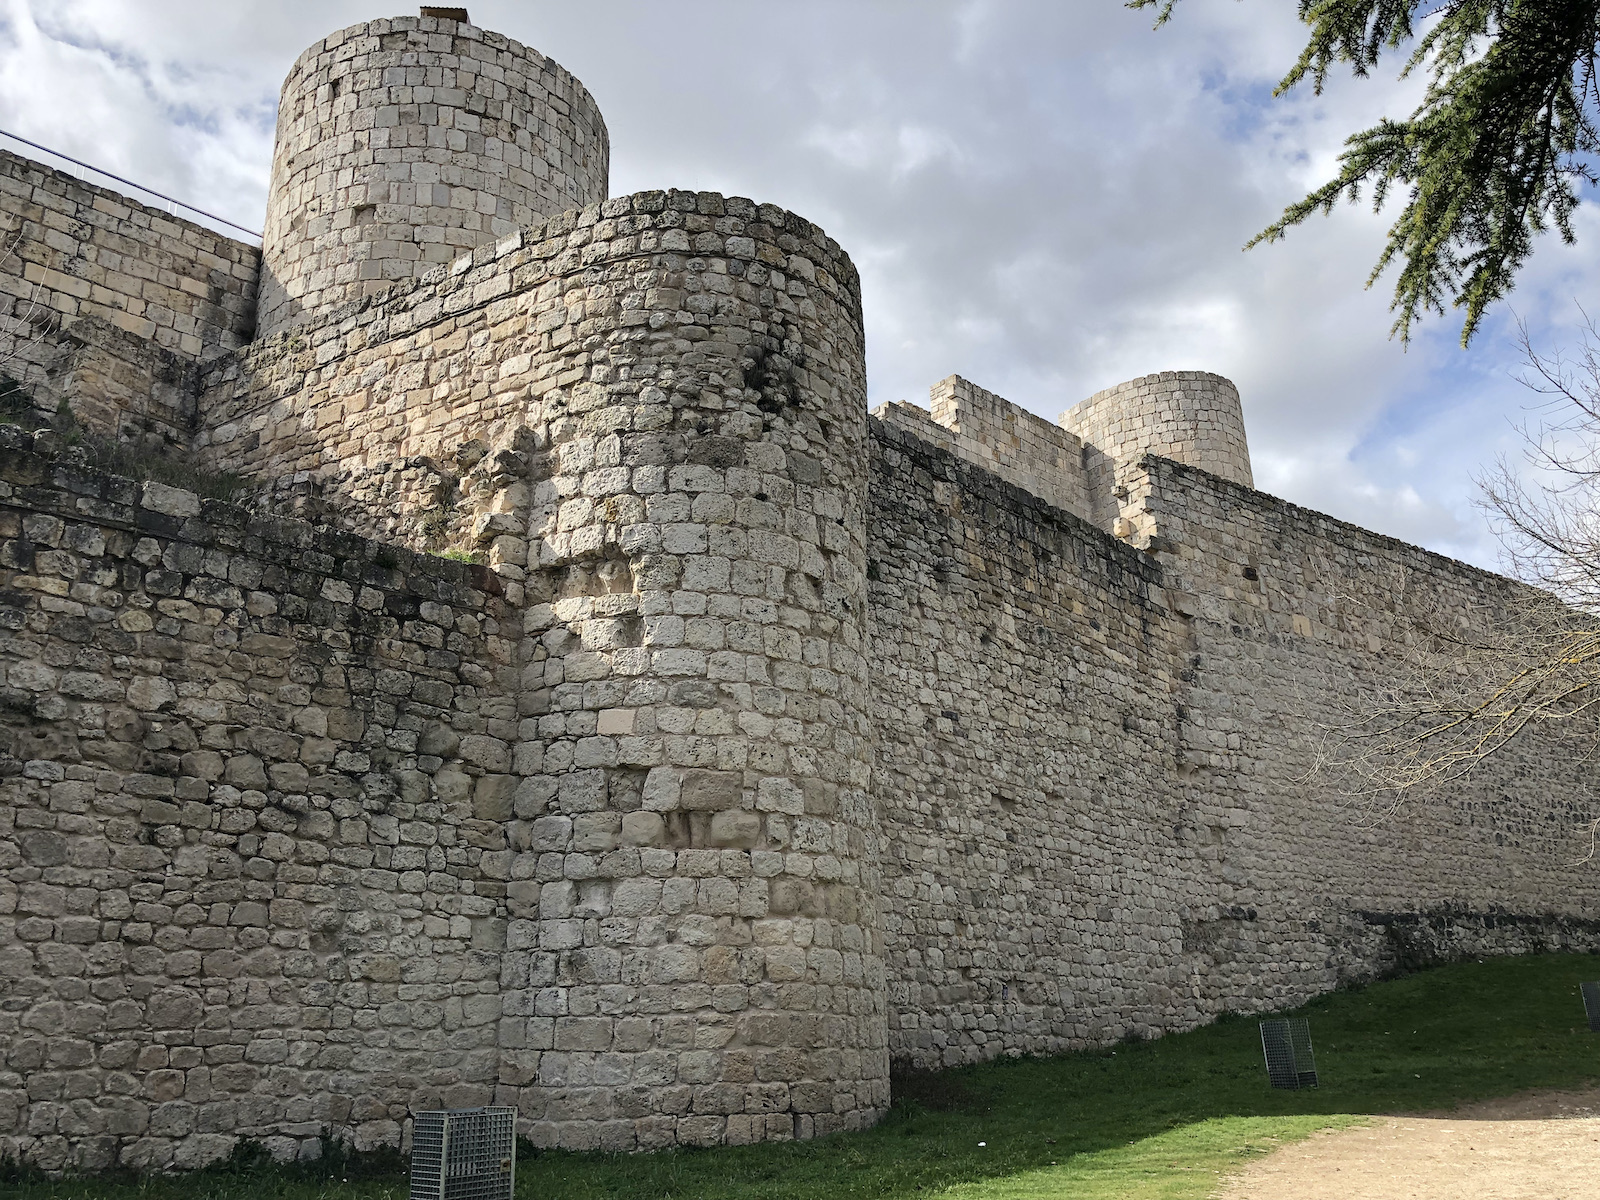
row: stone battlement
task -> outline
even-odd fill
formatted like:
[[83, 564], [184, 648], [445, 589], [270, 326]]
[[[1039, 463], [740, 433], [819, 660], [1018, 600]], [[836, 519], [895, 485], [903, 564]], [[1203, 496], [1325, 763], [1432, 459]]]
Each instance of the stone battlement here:
[[95, 472], [60, 433], [0, 425], [0, 1151], [51, 1170], [198, 1167], [250, 1136], [284, 1157], [314, 1153], [325, 1128], [359, 1146], [406, 1145], [415, 1110], [502, 1102], [539, 1146], [626, 1151], [813, 1137], [872, 1124], [888, 1109], [891, 1061], [934, 1067], [1114, 1043], [1289, 1004], [1416, 960], [1600, 946], [1600, 886], [1583, 856], [1593, 816], [1582, 763], [1531, 738], [1440, 798], [1375, 831], [1315, 770], [1320, 734], [1366, 696], [1397, 686], [1411, 599], [1487, 622], [1523, 603], [1522, 586], [1255, 492], [1237, 390], [1207, 372], [1163, 372], [1096, 394], [1052, 424], [957, 376], [934, 386], [931, 411], [897, 402], [868, 415], [860, 282], [845, 250], [804, 217], [741, 198], [674, 190], [607, 197], [606, 127], [583, 85], [534, 51], [446, 16], [356, 25], [312, 47], [289, 75], [262, 254], [13, 156], [0, 156], [0, 219], [19, 251], [0, 271], [0, 349], [40, 424], [64, 401], [88, 431], [249, 483], [242, 506]]

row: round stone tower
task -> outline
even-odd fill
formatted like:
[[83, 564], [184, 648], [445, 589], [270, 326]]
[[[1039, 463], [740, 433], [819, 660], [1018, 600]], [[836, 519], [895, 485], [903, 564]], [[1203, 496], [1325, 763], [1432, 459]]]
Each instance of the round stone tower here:
[[529, 877], [511, 882], [539, 917], [513, 923], [502, 967], [506, 996], [500, 1095], [519, 1103], [527, 1133], [541, 1145], [621, 1150], [815, 1136], [871, 1124], [888, 1106], [887, 1034], [866, 654], [866, 519], [868, 456], [864, 340], [857, 272], [844, 252], [816, 226], [776, 207], [707, 193], [658, 192], [613, 199], [568, 241], [540, 238], [526, 267], [529, 415], [534, 453], [529, 492], [522, 765], [516, 812], [528, 815]]
[[1198, 371], [1169, 371], [1138, 378], [1099, 392], [1062, 414], [1061, 425], [1115, 461], [1124, 461], [1152, 452], [1243, 485], [1253, 487], [1253, 477], [1239, 394], [1234, 384], [1220, 375]]
[[283, 85], [263, 248], [265, 266], [258, 317], [258, 337], [323, 317], [338, 306], [414, 278], [484, 242], [546, 217], [603, 200], [608, 196], [609, 140], [600, 110], [583, 85], [551, 60], [511, 39], [453, 19], [424, 16], [376, 20], [336, 32], [302, 53]]

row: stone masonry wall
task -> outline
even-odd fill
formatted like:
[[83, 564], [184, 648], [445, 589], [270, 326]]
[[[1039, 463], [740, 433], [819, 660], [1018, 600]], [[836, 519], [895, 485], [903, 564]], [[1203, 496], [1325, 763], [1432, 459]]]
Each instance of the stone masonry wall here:
[[[1164, 372], [1106, 390], [1049, 424], [956, 376], [934, 387], [933, 412], [893, 403], [868, 419], [859, 277], [840, 246], [800, 216], [741, 198], [673, 190], [607, 199], [607, 131], [583, 86], [531, 49], [451, 20], [426, 16], [353, 26], [308, 50], [286, 81], [269, 225], [262, 336], [253, 340], [257, 252], [38, 165], [0, 153], [0, 233], [19, 235], [0, 271], [0, 341], [45, 409], [64, 399], [85, 426], [256, 478], [267, 500], [255, 514], [169, 488], [88, 474], [70, 452], [0, 424], [0, 1150], [53, 1169], [198, 1167], [250, 1135], [284, 1156], [315, 1153], [319, 1133], [403, 1146], [416, 1108], [505, 1102], [539, 1146], [622, 1151], [809, 1137], [869, 1125], [887, 1109], [890, 1057], [934, 1067], [1187, 1029], [1225, 1010], [1273, 1008], [1419, 958], [1600, 946], [1600, 883], [1576, 839], [1593, 816], [1579, 772], [1550, 748], [1530, 742], [1443, 800], [1372, 828], [1310, 766], [1316, 738], [1356, 690], [1391, 679], [1407, 593], [1480, 614], [1515, 601], [1517, 585], [1255, 493], [1237, 390], [1206, 372]], [[417, 552], [470, 551], [470, 565]]]
[[884, 825], [885, 953], [889, 976], [891, 1053], [924, 1066], [952, 1065], [1008, 1053], [1044, 1053], [1115, 1040], [1126, 1030], [1183, 1027], [1200, 1021], [1198, 999], [1187, 992], [1181, 950], [1182, 852], [1174, 837], [1175, 632], [1154, 562], [1084, 522], [889, 425], [874, 424], [870, 561], [874, 722], [879, 736], [873, 782]]
[[[405, 295], [368, 303], [339, 327], [272, 337], [217, 375], [200, 444], [213, 465], [288, 478], [318, 475], [348, 521], [371, 528], [385, 510], [438, 504], [404, 490], [460, 469], [467, 529], [527, 613], [522, 704], [534, 715], [515, 760], [541, 815], [543, 922], [536, 940], [514, 945], [528, 1018], [566, 1017], [556, 1057], [506, 1044], [532, 1136], [551, 1145], [617, 1148], [802, 1136], [868, 1123], [887, 1106], [887, 1061], [876, 901], [876, 820], [866, 796], [870, 756], [864, 649], [865, 381], [858, 285], [850, 260], [817, 227], [773, 207], [705, 193], [644, 193], [571, 213], [475, 251]], [[357, 491], [375, 477], [395, 490]]]
[[528, 844], [527, 826], [511, 821], [515, 621], [507, 625], [495, 578], [481, 569], [375, 546], [352, 536], [257, 516], [159, 485], [88, 475], [30, 454], [28, 436], [0, 427], [0, 1068], [0, 1150], [54, 1169], [198, 1167], [249, 1135], [292, 1157], [328, 1126], [364, 1145], [397, 1141], [411, 1109], [488, 1102], [498, 1081], [501, 959], [509, 924], [537, 904], [537, 886], [511, 846]]
[[892, 1055], [925, 1065], [948, 1065], [1008, 1053], [1046, 1052], [1192, 1026], [1224, 1010], [1273, 1009], [1390, 968], [1402, 953], [1415, 958], [1600, 946], [1600, 879], [1581, 860], [1590, 812], [1580, 764], [1533, 743], [1443, 801], [1370, 828], [1323, 778], [1304, 779], [1320, 729], [1338, 720], [1356, 682], [1385, 678], [1385, 644], [1402, 633], [1393, 602], [1396, 570], [1427, 594], [1481, 607], [1511, 602], [1516, 584], [1309, 512], [1169, 460], [1148, 457], [1128, 469], [1133, 504], [1147, 511], [1141, 552], [888, 425], [875, 426], [870, 557], [874, 722], [879, 738], [873, 785], [884, 820], [885, 936]]
[[283, 85], [266, 229], [266, 268], [259, 325], [264, 333], [274, 333], [401, 282], [408, 283], [462, 253], [536, 221], [607, 199], [610, 143], [599, 108], [582, 84], [547, 57], [507, 37], [450, 20], [423, 16], [372, 21], [333, 33], [300, 56]]
[[1348, 721], [1348, 705], [1397, 678], [1396, 654], [1419, 633], [1409, 617], [1413, 598], [1475, 624], [1517, 607], [1522, 585], [1164, 459], [1151, 457], [1130, 476], [1131, 499], [1149, 514], [1148, 539], [1163, 567], [1169, 601], [1187, 629], [1179, 773], [1184, 792], [1183, 837], [1192, 849], [1194, 877], [1184, 936], [1206, 990], [1219, 998], [1246, 995], [1293, 998], [1368, 976], [1402, 950], [1416, 958], [1593, 947], [1600, 936], [1600, 873], [1585, 859], [1594, 811], [1588, 765], [1574, 760], [1570, 747], [1529, 739], [1441, 797], [1409, 805], [1380, 824], [1320, 780], [1304, 783], [1323, 731]]
[[[0, 245], [10, 250], [0, 261], [0, 359], [48, 411], [64, 396], [97, 432], [120, 433], [118, 389], [103, 393], [72, 374], [80, 368], [82, 346], [103, 347], [111, 359], [132, 360], [138, 370], [159, 376], [192, 371], [197, 363], [244, 344], [253, 336], [259, 250], [34, 161], [0, 150]], [[165, 436], [172, 421], [164, 409], [152, 409], [141, 401], [130, 413], [135, 430]]]
[[1064, 510], [1089, 519], [1094, 514], [1084, 444], [1077, 436], [958, 376], [951, 376], [931, 388], [932, 413], [899, 401], [880, 407], [873, 415], [900, 426], [921, 439], [940, 446]]
[[[560, 215], [484, 246], [433, 272], [414, 288], [364, 301], [350, 319], [262, 339], [214, 368], [203, 385], [196, 454], [202, 464], [274, 481], [286, 491], [311, 492], [344, 526], [414, 544], [477, 549], [492, 553], [495, 522], [476, 523], [530, 503], [515, 479], [525, 476], [544, 397], [584, 364], [592, 301], [566, 295], [579, 284], [561, 281], [584, 268], [654, 253], [711, 264], [710, 280], [699, 293], [645, 281], [619, 294], [636, 322], [663, 321], [646, 307], [671, 309], [673, 322], [695, 326], [699, 313], [730, 289], [749, 285], [832, 297], [856, 286], [854, 267], [816, 228], [772, 206], [705, 193], [647, 192]], [[777, 396], [789, 367], [779, 335], [771, 346], [756, 346], [743, 365], [756, 388]]]
[[185, 454], [195, 425], [201, 370], [196, 362], [95, 317], [81, 317], [58, 336], [46, 383], [34, 388], [33, 397], [38, 420], [50, 416], [51, 400], [68, 405], [78, 426], [100, 436], [138, 445], [147, 451], [166, 451], [175, 455]]

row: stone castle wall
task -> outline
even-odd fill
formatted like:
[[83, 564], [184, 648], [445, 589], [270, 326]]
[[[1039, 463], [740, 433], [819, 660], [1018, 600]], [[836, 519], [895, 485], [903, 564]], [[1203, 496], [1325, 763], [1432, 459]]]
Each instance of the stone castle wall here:
[[[262, 343], [206, 403], [213, 424], [198, 440], [210, 463], [282, 477], [334, 466], [325, 483], [358, 522], [366, 508], [351, 479], [400, 479], [380, 458], [463, 470], [471, 451], [504, 468], [499, 489], [455, 488], [474, 514], [464, 525], [527, 612], [543, 666], [529, 668], [524, 701], [538, 717], [518, 762], [548, 810], [544, 836], [587, 866], [561, 866], [543, 906], [549, 922], [525, 969], [555, 986], [554, 951], [577, 963], [529, 1016], [562, 1015], [588, 1055], [569, 1076], [585, 1102], [547, 1104], [553, 1072], [517, 1067], [529, 1089], [525, 1110], [565, 1144], [621, 1147], [803, 1135], [870, 1122], [886, 1105], [887, 1064], [875, 895], [876, 823], [866, 796], [869, 757], [864, 646], [865, 427], [856, 408], [865, 386], [858, 284], [850, 260], [816, 227], [776, 208], [709, 194], [649, 193], [608, 201], [480, 249], [409, 293], [372, 304], [318, 340], [291, 334]], [[682, 1081], [705, 1085], [705, 1096], [678, 1095]]]
[[875, 410], [874, 415], [991, 472], [1010, 483], [1066, 511], [1092, 520], [1095, 511], [1085, 444], [1072, 433], [960, 377], [954, 375], [931, 388], [931, 412], [903, 402], [892, 402]]
[[672, 190], [605, 199], [605, 126], [580, 84], [516, 42], [432, 16], [357, 26], [312, 47], [286, 83], [261, 334], [252, 340], [255, 253], [18, 159], [0, 158], [4, 219], [25, 236], [8, 303], [37, 281], [56, 325], [25, 369], [37, 403], [66, 397], [86, 425], [258, 481], [255, 511], [84, 471], [82, 456], [0, 424], [0, 1150], [52, 1168], [199, 1166], [250, 1135], [284, 1155], [312, 1153], [324, 1128], [361, 1145], [406, 1142], [409, 1113], [443, 1104], [511, 1103], [539, 1145], [619, 1151], [806, 1137], [869, 1125], [887, 1108], [890, 1058], [931, 1066], [1094, 1045], [1282, 1005], [1422, 957], [1600, 946], [1600, 887], [1575, 840], [1593, 817], [1570, 759], [1532, 741], [1438, 803], [1372, 829], [1309, 767], [1318, 731], [1357, 693], [1392, 679], [1409, 596], [1483, 615], [1517, 602], [1517, 585], [1254, 492], [1237, 390], [1205, 372], [1164, 372], [1098, 394], [1052, 425], [956, 376], [935, 387], [932, 411], [894, 403], [868, 418], [859, 279], [841, 247], [802, 217], [740, 198]]
[[885, 927], [892, 1054], [925, 1066], [948, 1066], [1008, 1053], [1046, 1053], [1191, 1027], [1224, 1011], [1278, 1008], [1390, 968], [1404, 951], [1419, 959], [1600, 945], [1600, 882], [1582, 866], [1589, 812], [1583, 764], [1533, 746], [1490, 767], [1447, 799], [1371, 827], [1325, 776], [1307, 779], [1322, 730], [1347, 718], [1343, 704], [1394, 673], [1396, 641], [1410, 634], [1395, 604], [1399, 576], [1418, 594], [1480, 614], [1516, 604], [1517, 584], [1273, 499], [1173, 461], [1149, 456], [1123, 473], [1155, 526], [1138, 549], [887, 423], [875, 428], [870, 561], [876, 791], [883, 819]]
[[517, 739], [514, 648], [522, 631], [491, 572], [243, 511], [162, 486], [88, 475], [29, 453], [30, 439], [7, 426], [0, 445], [0, 943], [0, 1145], [48, 1168], [200, 1166], [252, 1135], [290, 1156], [322, 1127], [344, 1128], [361, 1143], [398, 1139], [407, 1113], [420, 1105], [485, 1103], [498, 1083], [501, 961], [509, 929], [537, 903], [513, 845], [528, 849], [528, 824], [514, 821], [509, 749]]
[[65, 399], [84, 426], [97, 433], [186, 447], [194, 424], [198, 364], [245, 345], [253, 335], [260, 256], [258, 249], [10, 152], [0, 153], [0, 364], [31, 393], [36, 406], [47, 413]]
[[[887, 1107], [886, 1013], [877, 922], [877, 820], [867, 795], [870, 738], [864, 646], [866, 428], [851, 407], [865, 386], [859, 300], [851, 264], [813, 227], [778, 210], [718, 197], [687, 197], [693, 213], [657, 194], [597, 225], [613, 258], [569, 255], [521, 294], [529, 308], [497, 314], [504, 339], [481, 357], [497, 380], [508, 357], [524, 359], [514, 410], [528, 458], [519, 503], [497, 515], [495, 582], [523, 618], [490, 641], [500, 662], [516, 642], [514, 684], [498, 695], [496, 745], [473, 743], [461, 774], [474, 804], [521, 856], [476, 873], [508, 900], [479, 914], [511, 921], [494, 976], [497, 1045], [461, 1081], [458, 1100], [491, 1075], [543, 1143], [618, 1149], [804, 1136], [867, 1124]], [[110, 1142], [25, 1142], [29, 1156], [99, 1155], [105, 1147], [145, 1163], [190, 1162], [211, 1152], [196, 1130], [169, 1125], [148, 1145], [120, 1126]], [[386, 1136], [381, 1114], [358, 1120], [331, 1102], [299, 1109], [368, 1141]], [[263, 1133], [294, 1139], [305, 1131], [277, 1110]], [[12, 1127], [57, 1132], [30, 1102]], [[412, 1038], [423, 1049], [459, 1044], [444, 1026]], [[400, 362], [451, 328], [391, 346]], [[12, 647], [23, 661], [57, 653], [25, 638]], [[330, 615], [310, 613], [304, 631], [315, 636]], [[357, 909], [383, 911], [380, 897], [355, 897]]]
[[[772, 206], [706, 193], [648, 192], [571, 212], [485, 245], [428, 275], [418, 286], [364, 302], [346, 321], [260, 339], [231, 361], [218, 363], [204, 381], [194, 442], [200, 463], [315, 489], [347, 525], [423, 545], [440, 529], [436, 545], [473, 546], [478, 518], [529, 504], [523, 480], [545, 412], [568, 403], [569, 372], [585, 368], [591, 334], [620, 306], [623, 320], [643, 339], [664, 320], [690, 329], [685, 340], [702, 339], [701, 319], [739, 291], [755, 288], [795, 295], [798, 308], [814, 294], [839, 297], [858, 287], [853, 266], [816, 227]], [[728, 368], [776, 404], [797, 367], [785, 354], [785, 325], [775, 321]], [[659, 258], [670, 270], [650, 270], [591, 297], [578, 277], [584, 269]], [[479, 533], [505, 525], [491, 520]]]
[[1178, 922], [1184, 854], [1172, 840], [1174, 694], [1176, 621], [1166, 607], [1161, 570], [1149, 557], [957, 457], [884, 424], [875, 428], [870, 556], [874, 722], [878, 735], [873, 782], [884, 822], [884, 916], [892, 1054], [922, 1066], [945, 1066], [1008, 1053], [1044, 1053], [1115, 1040], [1127, 1029], [1192, 1026], [1201, 1012], [1186, 992]]
[[547, 217], [602, 201], [608, 196], [609, 140], [600, 110], [583, 85], [547, 57], [504, 36], [450, 20], [424, 16], [373, 21], [336, 32], [303, 53], [283, 84], [266, 228], [266, 257], [260, 323], [265, 334], [326, 316], [341, 305], [407, 282], [473, 248]]

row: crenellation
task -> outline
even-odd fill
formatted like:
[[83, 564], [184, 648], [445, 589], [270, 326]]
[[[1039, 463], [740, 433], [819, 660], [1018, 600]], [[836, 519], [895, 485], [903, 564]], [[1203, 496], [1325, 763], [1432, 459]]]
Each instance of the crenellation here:
[[1162, 372], [1096, 394], [1053, 425], [957, 376], [934, 386], [931, 410], [894, 402], [868, 416], [861, 284], [846, 251], [805, 218], [744, 198], [677, 190], [606, 196], [606, 127], [581, 83], [511, 39], [433, 15], [379, 20], [333, 34], [302, 56], [285, 87], [258, 331], [256, 252], [16, 158], [0, 158], [0, 223], [24, 230], [23, 269], [0, 273], [1, 317], [38, 281], [61, 324], [23, 370], [37, 410], [65, 398], [84, 427], [252, 484], [241, 506], [94, 471], [58, 430], [0, 424], [0, 1152], [54, 1171], [197, 1168], [253, 1137], [284, 1159], [318, 1153], [321, 1136], [404, 1147], [418, 1109], [506, 1103], [538, 1146], [622, 1152], [814, 1137], [870, 1125], [888, 1109], [890, 1061], [935, 1067], [1108, 1044], [1289, 1004], [1418, 959], [1600, 947], [1600, 888], [1580, 844], [1593, 819], [1582, 765], [1538, 738], [1380, 830], [1361, 823], [1313, 765], [1318, 730], [1397, 676], [1392, 649], [1409, 635], [1391, 581], [1486, 620], [1522, 602], [1520, 585], [1255, 492], [1237, 390], [1207, 372]]

